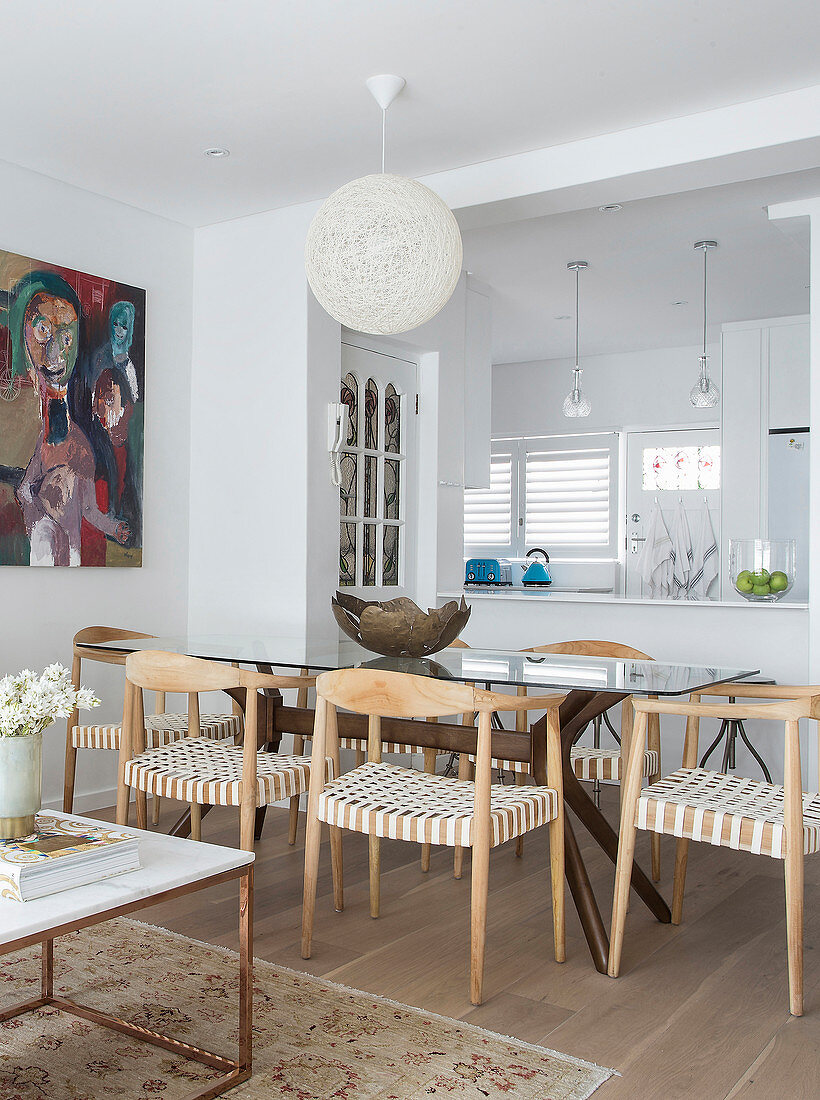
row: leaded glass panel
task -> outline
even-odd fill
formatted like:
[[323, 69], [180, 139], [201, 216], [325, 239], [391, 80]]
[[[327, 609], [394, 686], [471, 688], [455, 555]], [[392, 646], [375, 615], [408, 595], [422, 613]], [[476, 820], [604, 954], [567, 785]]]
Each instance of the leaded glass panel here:
[[352, 373], [348, 373], [342, 381], [341, 386], [340, 398], [341, 402], [347, 405], [349, 413], [349, 421], [346, 445], [352, 447], [357, 446], [358, 432], [358, 424], [357, 420], [359, 404], [359, 382]]
[[340, 550], [339, 583], [341, 587], [356, 585], [355, 573], [356, 569], [356, 539], [357, 525], [343, 521], [340, 525]]
[[389, 459], [384, 462], [384, 519], [400, 519], [400, 463]]
[[689, 491], [720, 489], [720, 446], [652, 447], [643, 449], [643, 465], [642, 488], [647, 491]]
[[385, 525], [383, 529], [383, 586], [395, 586], [399, 584], [399, 554], [400, 526]]
[[355, 516], [357, 500], [357, 478], [358, 458], [357, 454], [343, 453], [341, 457], [341, 479], [340, 492], [341, 514], [345, 516]]
[[385, 443], [384, 448], [386, 452], [396, 453], [400, 452], [401, 432], [401, 407], [400, 398], [393, 384], [389, 382], [385, 389], [385, 407], [384, 411], [385, 421]]
[[364, 542], [363, 549], [363, 585], [373, 587], [376, 583], [376, 524], [366, 523], [363, 527]]
[[365, 418], [365, 448], [372, 450], [378, 449], [378, 387], [372, 378], [367, 381], [365, 392], [364, 408]]

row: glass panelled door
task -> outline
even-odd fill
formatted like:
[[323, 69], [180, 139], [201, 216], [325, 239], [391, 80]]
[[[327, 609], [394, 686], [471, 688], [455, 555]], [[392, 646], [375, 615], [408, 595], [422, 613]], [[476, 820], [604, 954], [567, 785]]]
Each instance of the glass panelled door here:
[[349, 427], [341, 458], [339, 586], [367, 589], [369, 597], [380, 598], [373, 590], [384, 589], [388, 595], [400, 595], [413, 587], [415, 553], [416, 425], [417, 364], [343, 341], [340, 399], [349, 409]]
[[[656, 502], [671, 537], [676, 510], [682, 502], [693, 549], [697, 542], [706, 508], [715, 535], [719, 540], [720, 524], [720, 432], [716, 427], [629, 433], [627, 443], [626, 506], [626, 594], [635, 598], [649, 595], [639, 573], [639, 565]], [[719, 589], [719, 579], [710, 588], [710, 597], [715, 598]]]

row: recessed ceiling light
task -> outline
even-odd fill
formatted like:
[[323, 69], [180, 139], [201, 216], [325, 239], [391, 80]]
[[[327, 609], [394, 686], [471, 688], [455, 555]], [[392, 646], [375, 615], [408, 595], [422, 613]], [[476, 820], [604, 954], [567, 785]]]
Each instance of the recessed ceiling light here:
[[230, 156], [230, 152], [227, 148], [221, 147], [212, 147], [204, 150], [204, 156], [215, 159], [226, 158]]
[[622, 204], [616, 203], [602, 205], [598, 207], [599, 212], [604, 213], [611, 213], [620, 211], [622, 208]]
[[561, 315], [555, 315], [554, 319], [557, 320], [564, 320], [571, 319], [571, 315], [563, 314]]
[[685, 306], [689, 304], [687, 300], [674, 300], [671, 304], [676, 307], [681, 307]]

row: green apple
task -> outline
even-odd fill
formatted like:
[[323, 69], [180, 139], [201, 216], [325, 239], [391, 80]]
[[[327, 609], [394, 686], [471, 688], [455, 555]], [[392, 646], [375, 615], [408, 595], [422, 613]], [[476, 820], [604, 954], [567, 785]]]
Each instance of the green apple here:
[[752, 591], [754, 595], [761, 596], [771, 595], [771, 591], [769, 583], [757, 584], [757, 583], [753, 585]]
[[751, 574], [752, 580], [755, 585], [761, 585], [768, 584], [770, 579], [770, 574], [766, 569], [761, 569]]
[[771, 574], [769, 583], [771, 592], [775, 593], [785, 591], [789, 584], [789, 577], [784, 571], [776, 571]]
[[754, 585], [751, 575], [746, 570], [745, 575], [743, 573], [739, 575], [736, 580], [736, 588], [739, 593], [748, 593], [752, 592]]
[[738, 575], [736, 579], [737, 582], [746, 581], [751, 579], [752, 575], [751, 571], [747, 570], [742, 570]]

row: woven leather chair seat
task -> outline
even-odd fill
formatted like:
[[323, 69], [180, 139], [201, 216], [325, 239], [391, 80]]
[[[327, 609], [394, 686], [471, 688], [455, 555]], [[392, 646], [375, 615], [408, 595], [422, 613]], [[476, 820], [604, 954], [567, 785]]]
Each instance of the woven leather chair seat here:
[[[188, 734], [188, 714], [167, 713], [145, 716], [146, 748], [155, 748], [183, 738]], [[122, 724], [108, 725], [90, 725], [76, 726], [72, 731], [72, 743], [75, 748], [118, 750], [121, 742]], [[200, 736], [207, 739], [219, 740], [237, 737], [242, 731], [242, 716], [230, 714], [201, 714], [200, 719]]]
[[[641, 828], [781, 859], [785, 858], [783, 788], [737, 776], [695, 768], [683, 768], [642, 790], [637, 804], [636, 824]], [[803, 793], [803, 823], [804, 855], [820, 851], [820, 794]]]
[[[472, 847], [474, 783], [411, 770], [386, 763], [367, 762], [331, 782], [320, 795], [318, 817], [330, 825], [387, 838], [451, 846]], [[545, 787], [509, 787], [493, 784], [491, 794], [491, 845], [496, 846], [554, 819], [558, 812], [556, 791]]]
[[[215, 805], [238, 806], [241, 800], [242, 747], [201, 738], [187, 737], [162, 747], [151, 749], [128, 761], [125, 768], [125, 784], [145, 792], [183, 802]], [[310, 777], [310, 757], [261, 752], [257, 755], [257, 806], [267, 805], [307, 791]], [[327, 758], [325, 764], [326, 781], [334, 776], [333, 759]]]

